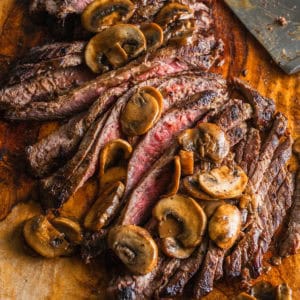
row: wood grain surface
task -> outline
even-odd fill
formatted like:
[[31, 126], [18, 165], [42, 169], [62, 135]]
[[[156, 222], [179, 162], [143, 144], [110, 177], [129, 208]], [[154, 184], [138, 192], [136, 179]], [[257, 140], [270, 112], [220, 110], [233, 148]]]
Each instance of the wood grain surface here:
[[[40, 124], [7, 123], [0, 120], [0, 220], [11, 210], [13, 205], [19, 202], [0, 224], [0, 299], [108, 299], [104, 293], [104, 288], [107, 278], [107, 269], [102, 261], [86, 266], [78, 257], [51, 259], [31, 256], [22, 239], [21, 230], [23, 222], [30, 217], [41, 212], [36, 202], [35, 182], [27, 175], [23, 163], [23, 152], [25, 146], [31, 143], [56, 125], [55, 123], [45, 124], [40, 128]], [[214, 13], [216, 20], [216, 33], [225, 41], [225, 64], [220, 68], [216, 68], [212, 71], [222, 73], [226, 78], [239, 77], [247, 81], [264, 95], [275, 100], [278, 109], [286, 114], [289, 118], [290, 129], [293, 137], [300, 136], [300, 75], [287, 76], [271, 60], [270, 56], [244, 28], [241, 23], [237, 20], [223, 2], [218, 0], [214, 5]], [[28, 6], [27, 1], [7, 0], [0, 0], [0, 80], [5, 74], [11, 61], [23, 54], [31, 47], [49, 40], [48, 30], [32, 23], [26, 12]], [[288, 283], [293, 290], [294, 299], [300, 299], [300, 254], [283, 259], [281, 266], [271, 267], [269, 271], [259, 278], [278, 284], [284, 281]], [[238, 286], [236, 282], [217, 283], [215, 290], [203, 299], [232, 299], [233, 295], [238, 293]], [[96, 188], [92, 181], [74, 196], [81, 199], [80, 210], [71, 212], [65, 207], [65, 214], [72, 213], [80, 218], [80, 212], [85, 209], [86, 205], [85, 199], [91, 200]], [[267, 253], [265, 263], [268, 270], [268, 257]]]

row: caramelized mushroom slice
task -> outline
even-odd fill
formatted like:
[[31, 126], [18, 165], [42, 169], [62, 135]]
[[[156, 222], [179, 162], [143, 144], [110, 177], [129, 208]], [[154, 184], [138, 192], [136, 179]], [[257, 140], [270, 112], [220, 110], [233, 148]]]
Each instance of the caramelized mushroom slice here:
[[182, 174], [185, 175], [192, 175], [194, 172], [194, 152], [190, 151], [180, 150], [179, 153], [180, 162]]
[[175, 156], [174, 159], [174, 164], [172, 180], [167, 193], [164, 197], [167, 197], [175, 195], [178, 191], [180, 183], [181, 171], [181, 167], [180, 160], [179, 156]]
[[125, 107], [122, 112], [121, 119], [121, 124], [123, 132], [127, 135], [132, 136], [141, 135], [145, 133], [156, 123], [159, 118], [161, 114], [162, 108], [162, 96], [160, 92], [156, 89], [152, 87], [143, 87], [136, 92], [127, 103]]
[[192, 128], [194, 129], [187, 129], [178, 135], [178, 142], [182, 147], [185, 151], [189, 151], [196, 152], [199, 142], [200, 137], [197, 128]]
[[244, 171], [238, 166], [236, 166], [232, 169], [226, 166], [222, 166], [219, 168], [215, 168], [208, 172], [200, 173], [198, 178], [199, 180], [199, 184], [201, 188], [205, 192], [211, 196], [216, 198], [223, 199], [236, 198], [241, 196], [246, 187], [248, 180], [248, 178]]
[[100, 178], [105, 173], [107, 169], [113, 167], [111, 166], [121, 165], [129, 158], [132, 152], [132, 147], [127, 141], [120, 139], [116, 139], [109, 142], [105, 145], [101, 151], [99, 161], [99, 170]]
[[198, 204], [198, 203], [191, 198], [178, 194], [173, 196], [161, 199], [154, 208], [152, 214], [154, 218], [158, 220], [159, 223], [158, 228], [160, 237], [162, 238], [163, 250], [166, 255], [179, 258], [188, 257], [192, 252], [192, 248], [196, 247], [201, 242], [206, 226], [206, 216], [202, 208]]
[[218, 162], [225, 158], [228, 154], [230, 149], [230, 145], [226, 137], [225, 133], [220, 127], [215, 124], [211, 123], [199, 123], [198, 127], [200, 134], [199, 152], [201, 157], [208, 157], [213, 160]]
[[161, 46], [162, 45], [164, 36], [163, 35], [163, 31], [161, 27], [158, 24], [154, 23], [144, 23], [146, 24], [142, 24], [140, 28], [144, 35], [146, 39], [147, 49], [147, 51], [151, 51], [155, 50]]
[[129, 24], [118, 24], [104, 30], [92, 38], [87, 45], [85, 51], [85, 59], [86, 63], [93, 72], [97, 73], [101, 73], [109, 70], [111, 66], [115, 68], [121, 67], [130, 60], [138, 56], [143, 51], [146, 49], [146, 41], [143, 33], [137, 26]]
[[214, 197], [212, 197], [206, 193], [201, 190], [200, 188], [198, 179], [199, 175], [197, 172], [196, 174], [192, 176], [188, 176], [183, 179], [182, 183], [185, 190], [189, 195], [197, 199], [202, 200], [219, 200], [218, 198]]
[[210, 238], [221, 248], [228, 249], [232, 247], [240, 231], [241, 225], [241, 214], [237, 207], [233, 205], [229, 204], [224, 204], [217, 208], [209, 222], [208, 230]]
[[290, 287], [286, 283], [282, 283], [276, 287], [276, 300], [292, 300], [292, 291]]
[[53, 219], [52, 218], [51, 222], [54, 227], [60, 232], [64, 233], [65, 236], [68, 241], [75, 244], [79, 244], [81, 242], [82, 238], [82, 231], [80, 225], [77, 221], [64, 217], [57, 217]]
[[88, 213], [85, 218], [84, 223], [84, 227], [92, 231], [98, 231], [108, 224], [115, 215], [120, 206], [120, 201], [123, 195], [125, 188], [121, 181], [116, 182], [101, 193], [99, 197], [93, 205]]
[[106, 187], [119, 181], [124, 182], [126, 181], [127, 174], [127, 170], [126, 167], [122, 167], [112, 167], [106, 170], [104, 174], [100, 177], [100, 190], [102, 190], [106, 188]]
[[38, 253], [43, 256], [49, 258], [53, 258], [59, 256], [63, 256], [72, 254], [73, 249], [69, 243], [65, 238], [65, 235], [57, 230], [53, 226], [47, 219], [45, 216], [39, 215], [27, 220], [23, 228], [23, 234], [26, 241], [29, 246]]
[[155, 22], [162, 26], [165, 26], [176, 21], [180, 20], [184, 20], [188, 19], [193, 18], [193, 12], [189, 7], [189, 6], [175, 2], [171, 3], [169, 3], [162, 7], [162, 8], [158, 13], [155, 18]]
[[152, 271], [157, 264], [158, 254], [158, 250], [157, 246], [155, 242], [151, 236], [148, 231], [141, 227], [133, 225], [124, 225], [122, 226], [117, 226], [113, 228], [109, 231], [108, 238], [108, 245], [120, 259], [131, 272], [138, 275], [143, 275], [148, 273]]
[[85, 29], [92, 32], [99, 32], [104, 28], [108, 26], [114, 25], [118, 23], [124, 23], [133, 15], [134, 11], [134, 5], [131, 1], [127, 0], [94, 0], [86, 7], [81, 16], [82, 24]]

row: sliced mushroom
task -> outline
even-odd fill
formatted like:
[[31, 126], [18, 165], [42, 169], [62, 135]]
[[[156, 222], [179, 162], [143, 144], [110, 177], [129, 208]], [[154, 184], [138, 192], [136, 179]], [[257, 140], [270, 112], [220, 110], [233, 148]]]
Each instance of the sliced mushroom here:
[[121, 201], [125, 188], [122, 182], [118, 181], [113, 184], [103, 191], [95, 202], [86, 216], [84, 222], [84, 227], [92, 231], [98, 231], [108, 224], [115, 215], [120, 206]]
[[209, 200], [207, 201], [214, 200], [219, 200], [218, 198], [214, 197], [213, 197], [202, 191], [199, 185], [198, 176], [199, 178], [199, 173], [196, 173], [196, 174], [192, 176], [188, 176], [184, 178], [182, 182], [183, 186], [183, 187], [188, 194], [193, 197], [200, 200]]
[[[192, 248], [196, 247], [201, 242], [206, 226], [206, 216], [202, 208], [198, 204], [198, 203], [191, 198], [178, 194], [173, 196], [161, 199], [154, 208], [152, 214], [154, 218], [158, 220], [159, 223], [158, 228], [159, 234], [162, 239], [163, 249], [166, 255], [179, 258], [188, 257], [192, 252]], [[174, 222], [176, 226], [175, 228]]]
[[175, 195], [178, 191], [180, 183], [181, 171], [181, 167], [179, 155], [174, 157], [174, 161], [173, 174], [172, 179], [168, 189], [167, 194], [164, 195], [164, 197], [167, 197]]
[[241, 214], [237, 207], [233, 205], [229, 204], [224, 204], [217, 208], [209, 222], [208, 230], [210, 238], [221, 248], [228, 249], [232, 247], [240, 231], [241, 225]]
[[157, 246], [155, 242], [151, 236], [148, 231], [141, 227], [133, 225], [124, 225], [122, 226], [117, 226], [113, 228], [109, 231], [108, 238], [108, 245], [120, 259], [131, 272], [135, 274], [142, 275], [146, 274], [152, 271], [157, 264], [158, 254], [158, 250]]
[[282, 283], [276, 287], [276, 300], [292, 300], [292, 291], [290, 287], [286, 283]]
[[181, 169], [183, 175], [192, 175], [194, 172], [194, 152], [190, 151], [180, 150], [179, 153]]
[[201, 157], [208, 157], [215, 161], [219, 162], [226, 157], [230, 149], [230, 145], [223, 130], [215, 124], [211, 123], [199, 123], [198, 127], [200, 134], [199, 152]]
[[58, 256], [62, 256], [69, 255], [74, 251], [70, 244], [65, 238], [65, 235], [57, 230], [47, 219], [45, 216], [39, 215], [27, 220], [23, 228], [23, 234], [26, 241], [29, 246], [38, 253], [43, 256], [49, 258], [53, 258]]
[[133, 15], [134, 11], [134, 5], [131, 1], [127, 0], [94, 0], [86, 7], [81, 16], [82, 24], [85, 29], [92, 32], [99, 32], [104, 28], [108, 26], [114, 25], [118, 23], [124, 23]]
[[189, 6], [175, 2], [171, 2], [173, 3], [169, 3], [162, 7], [162, 8], [158, 13], [155, 18], [155, 22], [162, 26], [165, 26], [176, 21], [180, 20], [184, 20], [188, 19], [193, 18], [193, 12], [190, 8]]
[[199, 141], [199, 132], [197, 128], [192, 128], [194, 129], [187, 129], [182, 132], [178, 137], [178, 142], [182, 147], [185, 151], [191, 151], [196, 152], [198, 147]]
[[144, 35], [146, 39], [147, 49], [147, 51], [151, 51], [155, 50], [161, 46], [163, 42], [163, 39], [164, 37], [162, 28], [157, 24], [155, 23], [144, 23], [146, 24], [142, 24], [140, 28]]
[[160, 92], [156, 89], [152, 87], [143, 87], [136, 92], [131, 98], [126, 105], [122, 112], [121, 119], [121, 124], [123, 132], [128, 135], [131, 136], [141, 135], [145, 133], [156, 123], [159, 118], [161, 114], [162, 108], [162, 102], [163, 98]]
[[106, 170], [104, 174], [100, 177], [100, 190], [102, 190], [118, 181], [125, 182], [127, 177], [127, 168], [123, 166], [121, 167], [112, 167]]
[[65, 236], [68, 241], [75, 244], [79, 244], [81, 242], [82, 238], [82, 231], [80, 225], [77, 221], [64, 217], [57, 217], [53, 219], [52, 218], [51, 222], [54, 227], [60, 232], [64, 233]]
[[251, 289], [251, 295], [257, 298], [258, 299], [275, 299], [276, 297], [275, 293], [275, 289], [273, 285], [269, 282], [265, 281], [258, 281]]
[[125, 162], [130, 156], [132, 152], [132, 146], [126, 141], [121, 139], [117, 139], [110, 142], [109, 142], [105, 145], [101, 151], [99, 161], [99, 173], [100, 177], [103, 176], [107, 169], [112, 167], [125, 165], [124, 164], [124, 160]]
[[85, 51], [85, 61], [91, 70], [96, 73], [101, 73], [109, 70], [110, 66], [117, 68], [125, 64], [130, 60], [136, 57], [146, 49], [146, 41], [143, 33], [137, 26], [129, 24], [118, 24], [104, 30], [92, 38], [87, 45]]
[[210, 170], [212, 171], [200, 173], [198, 178], [199, 180], [199, 184], [202, 190], [211, 196], [216, 198], [223, 199], [236, 198], [241, 196], [246, 187], [248, 180], [248, 178], [244, 171], [238, 166], [236, 166], [232, 169], [226, 166], [221, 166], [221, 167]]

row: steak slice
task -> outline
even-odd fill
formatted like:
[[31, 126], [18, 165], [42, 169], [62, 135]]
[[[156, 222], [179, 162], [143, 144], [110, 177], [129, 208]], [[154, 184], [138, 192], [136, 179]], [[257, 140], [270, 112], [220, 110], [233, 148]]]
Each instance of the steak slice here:
[[94, 76], [86, 67], [69, 67], [67, 68], [59, 69], [52, 72], [47, 72], [37, 77], [21, 83], [0, 89], [0, 109], [12, 109], [11, 112], [20, 107], [22, 107], [32, 101], [36, 101], [49, 99], [65, 92], [69, 89], [80, 86], [85, 82], [91, 80]]
[[215, 273], [217, 269], [219, 261], [219, 258], [224, 256], [224, 250], [218, 247], [211, 241], [210, 241], [207, 253], [200, 271], [196, 276], [193, 288], [193, 296], [198, 299], [202, 297], [212, 291], [213, 287], [214, 277], [215, 279]]
[[167, 285], [160, 291], [160, 296], [164, 298], [165, 297], [175, 297], [183, 294], [184, 289], [186, 285], [189, 281], [196, 273], [200, 267], [202, 263], [206, 253], [208, 244], [206, 239], [204, 239], [199, 246], [193, 253], [189, 258], [181, 260], [179, 267], [173, 276], [169, 278]]
[[105, 93], [97, 99], [86, 114], [77, 116], [73, 118], [67, 123], [63, 125], [57, 130], [45, 138], [39, 141], [33, 145], [26, 148], [26, 155], [31, 170], [34, 175], [38, 177], [43, 177], [56, 169], [63, 160], [69, 158], [77, 148], [78, 145], [86, 133], [97, 117], [101, 116], [112, 103], [128, 89], [130, 83], [126, 82], [118, 87], [108, 89]]
[[[176, 74], [194, 67], [206, 70], [210, 68], [215, 61], [219, 58], [222, 51], [222, 47], [221, 42], [215, 40], [213, 36], [201, 39], [195, 44], [178, 47], [169, 47], [163, 48], [150, 55], [147, 54], [131, 62], [124, 67], [106, 73], [99, 76], [95, 79], [77, 88], [72, 90], [68, 93], [59, 97], [51, 102], [35, 102], [31, 103], [25, 108], [8, 111], [4, 117], [11, 119], [30, 120], [28, 119], [41, 120], [57, 119], [72, 115], [83, 110], [89, 105], [106, 90], [111, 87], [115, 87], [126, 81], [138, 82], [146, 80], [153, 77], [170, 74]], [[26, 103], [31, 102], [29, 98]]]
[[[40, 181], [40, 186], [42, 197], [42, 203], [45, 208], [59, 208], [76, 190], [82, 186], [87, 179], [93, 175], [100, 150], [97, 143], [97, 139], [109, 115], [110, 111], [107, 111], [104, 116], [94, 122], [81, 142], [77, 153], [65, 165], [52, 175]], [[76, 187], [74, 181], [78, 183]]]
[[[126, 186], [125, 197], [129, 195], [133, 188], [156, 160], [169, 147], [180, 131], [193, 126], [201, 117], [211, 109], [220, 106], [224, 100], [217, 93], [210, 91], [206, 91], [197, 95], [183, 106], [175, 107], [164, 114], [154, 127], [151, 128], [135, 149], [129, 161]], [[124, 214], [123, 224], [138, 224], [142, 221], [140, 213], [136, 204], [135, 198], [130, 198], [127, 204]]]
[[69, 43], [58, 43], [48, 44], [41, 46], [36, 47], [31, 49], [25, 56], [15, 62], [12, 66], [8, 75], [8, 79], [5, 81], [9, 85], [13, 85], [43, 74], [49, 71], [58, 70], [56, 69], [70, 67], [79, 65], [83, 63], [83, 52], [86, 42], [77, 41]]
[[259, 155], [261, 145], [261, 141], [260, 134], [258, 130], [254, 128], [250, 128], [247, 134], [247, 139], [246, 137], [242, 152], [242, 157], [240, 162], [238, 162], [248, 176], [252, 176], [252, 175], [255, 170], [255, 166], [256, 166]]
[[[257, 191], [258, 213], [254, 222], [242, 240], [241, 240], [233, 251], [229, 258], [226, 258], [226, 275], [229, 277], [235, 277], [240, 276], [242, 268], [251, 260], [253, 256], [258, 250], [260, 251], [258, 244], [260, 236], [265, 229], [263, 225], [263, 221], [264, 215], [262, 214], [264, 205], [263, 201], [266, 196], [274, 178], [276, 177], [282, 167], [285, 165], [291, 154], [291, 140], [292, 139], [288, 138], [279, 145], [275, 151], [273, 150], [274, 155], [272, 155], [272, 159], [268, 166], [265, 170], [263, 175], [263, 179], [259, 183], [259, 188], [253, 190], [253, 193]], [[257, 169], [259, 164], [264, 162], [258, 162]]]
[[279, 254], [282, 256], [287, 256], [298, 253], [300, 249], [300, 171], [298, 171], [296, 179], [296, 185], [293, 198], [293, 203], [290, 214], [289, 219], [287, 231], [284, 231], [284, 236], [280, 243]]
[[245, 137], [248, 127], [247, 129], [247, 124], [246, 122], [242, 122], [242, 123], [232, 128], [226, 132], [230, 145], [230, 147], [233, 147], [235, 145]]
[[227, 131], [232, 128], [240, 124], [242, 122], [240, 121], [245, 121], [251, 118], [253, 113], [253, 110], [250, 104], [246, 103], [241, 100], [236, 99], [232, 100], [233, 104], [225, 108], [218, 117], [216, 121], [216, 124], [224, 130]]
[[275, 111], [275, 105], [273, 100], [264, 97], [241, 80], [237, 78], [234, 78], [233, 83], [236, 89], [240, 91], [246, 98], [253, 107], [254, 109], [254, 121], [256, 125], [259, 129], [263, 131], [268, 129], [272, 123], [272, 119]]

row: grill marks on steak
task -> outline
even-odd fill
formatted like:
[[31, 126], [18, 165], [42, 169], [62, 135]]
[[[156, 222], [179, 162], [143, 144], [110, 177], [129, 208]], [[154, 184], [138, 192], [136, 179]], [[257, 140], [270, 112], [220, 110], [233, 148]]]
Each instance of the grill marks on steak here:
[[[257, 185], [256, 183], [257, 188], [254, 187], [252, 191], [257, 193], [256, 194], [258, 205], [258, 213], [255, 217], [254, 222], [244, 237], [238, 244], [230, 256], [226, 258], [226, 273], [228, 277], [236, 277], [241, 275], [241, 269], [249, 263], [256, 253], [263, 255], [264, 251], [258, 246], [260, 237], [262, 233], [265, 229], [263, 219], [267, 217], [263, 214], [266, 213], [264, 206], [264, 200], [272, 183], [273, 178], [275, 178], [286, 163], [291, 154], [291, 139], [286, 137], [286, 140], [279, 145], [272, 149], [273, 155], [271, 155], [272, 159], [268, 164], [267, 168], [264, 169], [263, 173], [263, 177]], [[258, 161], [257, 168], [258, 168], [260, 164], [264, 164], [264, 161]], [[266, 147], [264, 147], [261, 152], [262, 153], [266, 152]], [[256, 273], [260, 274], [261, 270], [257, 268]], [[272, 129], [271, 134], [276, 135]], [[270, 140], [268, 137], [266, 144]], [[277, 123], [275, 119], [275, 128]], [[272, 236], [274, 232], [272, 232]]]
[[[42, 120], [57, 119], [65, 117], [84, 110], [89, 105], [98, 97], [109, 88], [118, 86], [124, 82], [130, 81], [135, 83], [159, 76], [178, 73], [196, 67], [205, 70], [209, 69], [214, 62], [218, 59], [222, 51], [220, 43], [216, 41], [213, 36], [199, 40], [195, 45], [186, 45], [178, 48], [170, 46], [159, 50], [152, 54], [143, 56], [121, 68], [106, 73], [74, 89], [50, 102], [33, 102], [21, 110], [14, 110], [7, 112], [6, 118], [10, 119], [29, 120], [27, 119]], [[30, 96], [27, 102], [31, 101]]]
[[287, 256], [298, 253], [300, 248], [300, 172], [299, 169], [296, 178], [296, 187], [294, 193], [293, 200], [294, 198], [293, 203], [289, 218], [288, 227], [287, 231], [285, 231], [285, 236], [281, 242], [279, 252], [281, 256]]
[[69, 43], [58, 43], [48, 44], [41, 46], [36, 47], [30, 50], [27, 55], [16, 61], [11, 68], [7, 82], [8, 85], [13, 85], [43, 74], [49, 71], [58, 70], [56, 69], [70, 67], [79, 65], [83, 63], [83, 52], [86, 42], [77, 41]]
[[176, 272], [169, 280], [167, 284], [160, 292], [160, 297], [175, 297], [182, 294], [186, 285], [192, 277], [193, 277], [200, 267], [206, 254], [208, 243], [207, 239], [204, 239], [201, 243], [199, 247], [194, 251], [190, 258], [185, 259], [181, 260], [179, 267]]
[[22, 110], [23, 111], [25, 105], [33, 101], [38, 101], [42, 99], [44, 101], [63, 93], [67, 90], [78, 86], [90, 80], [94, 77], [88, 69], [84, 67], [69, 67], [67, 68], [59, 69], [53, 72], [48, 72], [42, 75], [24, 82], [4, 88], [0, 92], [0, 109], [12, 109], [8, 111], [5, 118], [14, 119], [14, 113]]
[[241, 80], [236, 77], [233, 81], [235, 88], [243, 94], [246, 98], [249, 103], [253, 106], [255, 114], [254, 119], [255, 124], [261, 131], [268, 129], [272, 123], [272, 119], [275, 111], [275, 106], [274, 102], [270, 99], [264, 97]]

